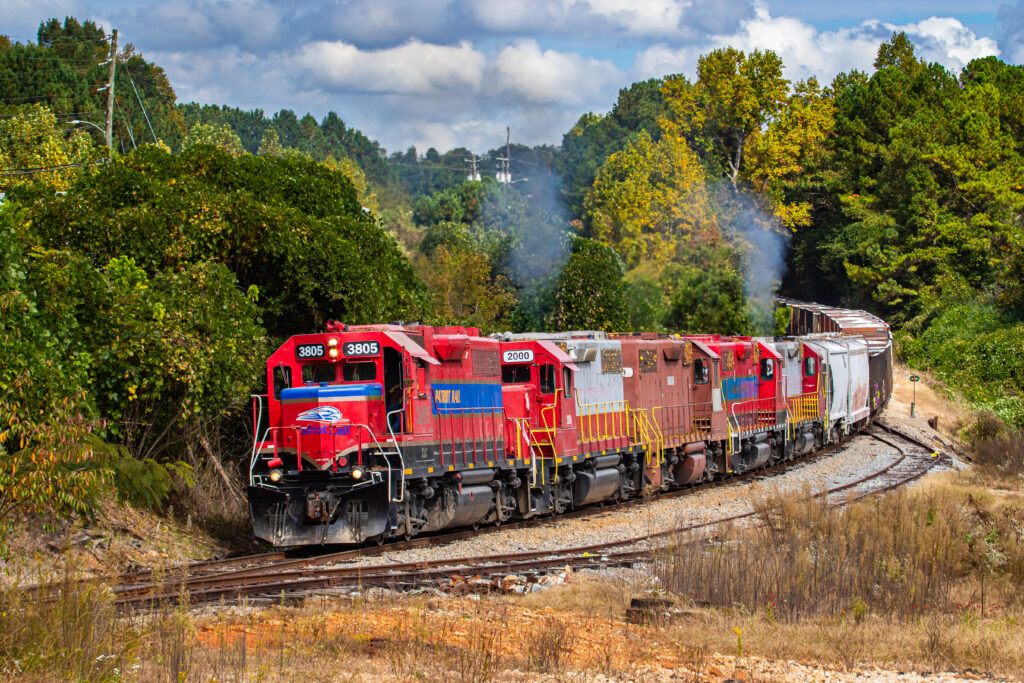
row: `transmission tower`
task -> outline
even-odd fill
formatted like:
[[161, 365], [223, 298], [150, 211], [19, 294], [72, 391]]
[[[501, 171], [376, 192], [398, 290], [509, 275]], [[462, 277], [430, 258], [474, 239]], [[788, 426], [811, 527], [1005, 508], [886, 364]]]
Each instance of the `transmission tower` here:
[[504, 157], [500, 157], [496, 158], [497, 166], [496, 178], [498, 182], [509, 184], [512, 182], [510, 148], [510, 128], [506, 127], [506, 153]]

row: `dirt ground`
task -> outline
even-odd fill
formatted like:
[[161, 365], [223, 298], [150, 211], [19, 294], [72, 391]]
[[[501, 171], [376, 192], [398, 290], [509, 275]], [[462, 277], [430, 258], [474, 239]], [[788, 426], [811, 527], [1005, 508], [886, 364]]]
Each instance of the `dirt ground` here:
[[[947, 398], [944, 391], [936, 391], [933, 387], [933, 378], [927, 373], [913, 370], [905, 365], [897, 363], [893, 374], [894, 390], [884, 416], [895, 416], [909, 420], [911, 403], [915, 404], [915, 416], [921, 427], [926, 427], [929, 418], [938, 418], [937, 431], [949, 440], [957, 441], [960, 430], [970, 422], [972, 411], [961, 404], [956, 403]], [[920, 377], [920, 382], [911, 382], [909, 378], [913, 375]]]

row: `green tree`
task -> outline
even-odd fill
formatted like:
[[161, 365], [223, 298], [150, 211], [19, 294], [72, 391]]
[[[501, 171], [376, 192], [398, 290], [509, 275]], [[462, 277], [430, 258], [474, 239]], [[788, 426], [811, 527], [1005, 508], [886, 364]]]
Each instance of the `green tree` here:
[[177, 157], [155, 147], [142, 148], [81, 179], [67, 195], [36, 201], [28, 211], [44, 244], [53, 249], [70, 248], [86, 256], [97, 268], [128, 252], [148, 276], [211, 260], [227, 265], [243, 289], [258, 286], [263, 320], [272, 335], [287, 335], [317, 329], [330, 317], [357, 323], [423, 318], [427, 304], [426, 290], [395, 243], [368, 212], [364, 212], [351, 182], [343, 175], [305, 158], [237, 157], [200, 144]]
[[549, 328], [562, 330], [589, 329], [612, 331], [623, 330], [627, 322], [623, 263], [613, 249], [593, 240], [577, 237], [572, 239], [570, 257], [558, 277], [553, 294], [553, 304], [548, 323]]
[[189, 130], [182, 143], [182, 152], [198, 145], [209, 145], [236, 157], [246, 153], [238, 136], [225, 124], [197, 124]]
[[584, 213], [584, 201], [601, 167], [610, 155], [624, 148], [636, 135], [645, 130], [654, 142], [660, 138], [662, 120], [667, 113], [660, 79], [651, 79], [620, 90], [616, 103], [606, 117], [586, 112], [563, 137], [561, 146], [551, 164], [563, 181], [562, 194], [573, 216], [582, 217]]
[[57, 330], [37, 310], [42, 301], [27, 279], [31, 268], [26, 217], [8, 203], [0, 209], [0, 556], [6, 552], [6, 533], [15, 514], [38, 514], [47, 517], [91, 513], [110, 473], [93, 460], [87, 437], [98, 425], [86, 395], [88, 358], [74, 351], [61, 331], [75, 321], [66, 311]]

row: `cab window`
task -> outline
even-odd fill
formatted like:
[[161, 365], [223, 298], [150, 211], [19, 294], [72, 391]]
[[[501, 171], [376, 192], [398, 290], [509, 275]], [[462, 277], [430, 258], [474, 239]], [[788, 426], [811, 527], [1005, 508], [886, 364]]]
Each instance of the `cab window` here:
[[571, 396], [572, 386], [572, 371], [568, 368], [563, 368], [563, 381], [564, 395], [567, 399]]
[[762, 381], [770, 381], [774, 379], [774, 359], [770, 358], [762, 358], [760, 362], [760, 372]]
[[291, 368], [281, 365], [273, 368], [273, 391], [275, 399], [280, 399], [282, 389], [291, 388], [292, 376]]
[[554, 365], [543, 365], [539, 367], [540, 373], [540, 392], [546, 394], [551, 394], [556, 392], [556, 369]]
[[504, 366], [502, 369], [502, 384], [529, 384], [529, 366]]
[[376, 363], [372, 362], [356, 362], [354, 363], [347, 363], [342, 366], [343, 381], [348, 382], [362, 382], [376, 379]]
[[694, 380], [695, 384], [705, 384], [709, 383], [709, 361], [706, 359], [694, 359]]
[[814, 377], [817, 373], [817, 369], [816, 358], [812, 357], [806, 357], [804, 361], [804, 373], [805, 377]]
[[336, 375], [335, 366], [328, 364], [310, 364], [308, 365], [303, 365], [301, 370], [302, 374], [302, 381], [305, 383], [330, 383], [336, 381]]

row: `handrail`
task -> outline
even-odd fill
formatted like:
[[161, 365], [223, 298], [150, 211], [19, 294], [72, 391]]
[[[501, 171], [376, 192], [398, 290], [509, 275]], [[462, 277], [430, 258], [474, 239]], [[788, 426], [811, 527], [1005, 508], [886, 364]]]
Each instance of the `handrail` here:
[[591, 403], [587, 404], [580, 401], [577, 391], [576, 397], [577, 415], [579, 439], [581, 443], [588, 444], [620, 438], [631, 438], [634, 434], [630, 427], [635, 427], [628, 418], [630, 409], [628, 401], [622, 400]]
[[[778, 426], [777, 406], [775, 397], [743, 400], [732, 403], [730, 407], [730, 415], [736, 431], [740, 434], [767, 429]], [[737, 416], [737, 409], [741, 405], [749, 408], [742, 410]]]
[[[659, 431], [662, 435], [666, 445], [675, 445], [710, 439], [712, 427], [712, 420], [714, 412], [712, 402], [678, 404], [667, 406], [657, 406], [652, 409], [651, 418]], [[662, 427], [662, 421], [674, 426]], [[667, 416], [659, 419], [658, 411], [664, 411], [660, 415]]]
[[[439, 416], [443, 416], [463, 418], [460, 424], [462, 430], [461, 439], [464, 463], [468, 462], [465, 445], [467, 436], [471, 437], [473, 445], [474, 462], [477, 458], [475, 422], [470, 422], [470, 434], [465, 428], [465, 417], [475, 415], [490, 416], [492, 433], [492, 454], [495, 460], [499, 459], [497, 444], [498, 439], [503, 429], [501, 416], [504, 412], [504, 406], [478, 406], [468, 407], [456, 406], [440, 407], [435, 398], [432, 400], [433, 408]], [[441, 452], [442, 464], [444, 460], [444, 446], [445, 438], [441, 425], [442, 421], [438, 420], [437, 431], [437, 436]], [[450, 434], [452, 461], [455, 465], [455, 430], [453, 425]], [[486, 453], [486, 434], [482, 436], [484, 452]]]
[[254, 437], [251, 460], [254, 460], [256, 455], [257, 447], [258, 442], [256, 438], [259, 433], [259, 428], [262, 418], [262, 395], [258, 394], [255, 394], [250, 397], [255, 399], [259, 407], [256, 411], [256, 418], [254, 422]]
[[813, 393], [805, 393], [788, 396], [786, 400], [787, 406], [787, 410], [794, 415], [793, 421], [798, 423], [819, 418], [820, 406], [819, 404], [820, 398], [818, 391]]
[[[405, 487], [405, 468], [404, 457], [401, 451], [399, 443], [391, 424], [390, 415], [397, 413], [403, 413], [406, 408], [402, 407], [391, 411], [385, 414], [385, 424], [387, 428], [395, 447], [395, 451], [398, 455], [400, 459], [400, 481], [399, 494], [396, 499], [391, 497], [391, 492], [390, 479], [391, 463], [383, 448], [380, 449], [381, 454], [385, 456], [389, 466], [389, 480], [388, 484], [389, 498], [389, 502], [400, 502], [404, 499]], [[377, 444], [380, 447], [379, 441]]]

